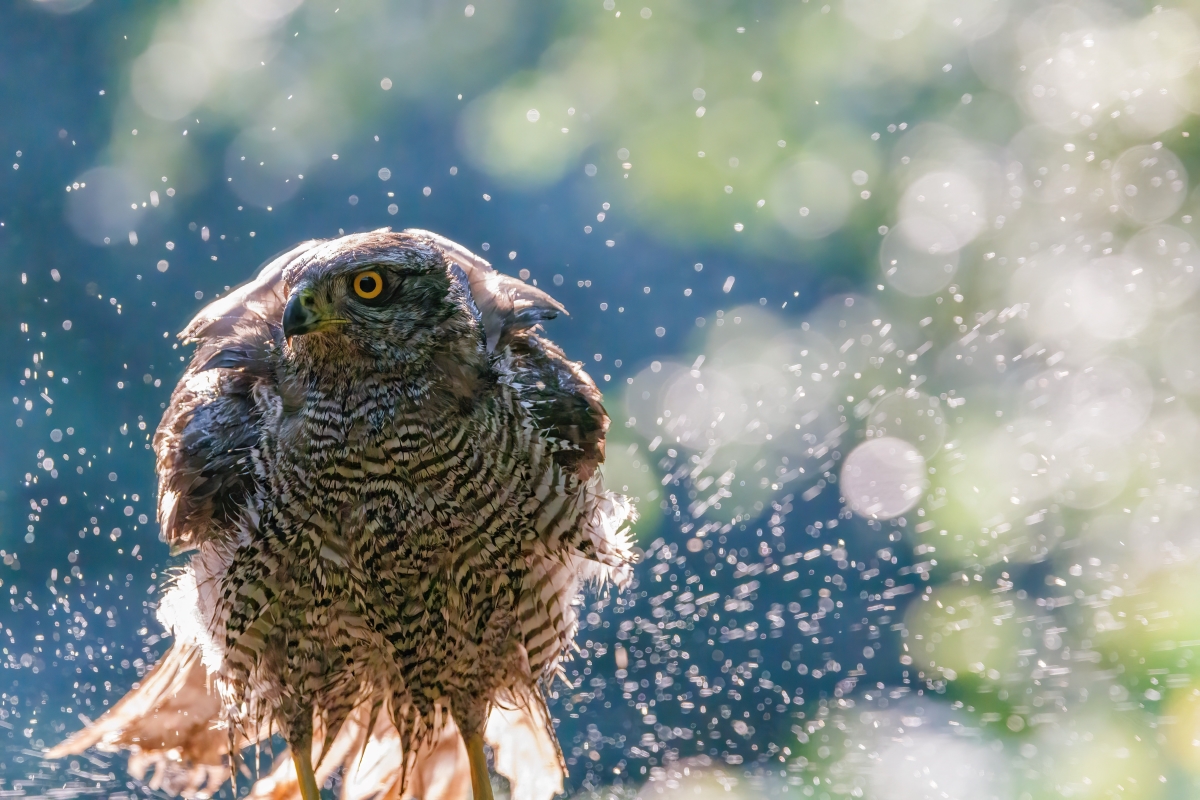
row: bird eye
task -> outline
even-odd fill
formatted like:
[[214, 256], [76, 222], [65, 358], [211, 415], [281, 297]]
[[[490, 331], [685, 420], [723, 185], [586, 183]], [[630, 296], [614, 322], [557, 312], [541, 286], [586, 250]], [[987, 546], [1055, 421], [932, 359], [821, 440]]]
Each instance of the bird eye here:
[[377, 298], [381, 293], [383, 289], [383, 281], [380, 275], [374, 271], [366, 271], [355, 276], [353, 280], [353, 287], [355, 292], [360, 298], [368, 300]]

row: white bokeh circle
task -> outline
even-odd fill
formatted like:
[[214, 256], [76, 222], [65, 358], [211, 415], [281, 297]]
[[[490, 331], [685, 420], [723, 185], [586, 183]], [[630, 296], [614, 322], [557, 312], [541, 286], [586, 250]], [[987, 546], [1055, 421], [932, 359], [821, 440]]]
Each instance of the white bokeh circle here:
[[913, 296], [925, 296], [935, 293], [950, 283], [959, 265], [959, 243], [951, 230], [937, 220], [926, 217], [911, 217], [903, 220], [888, 232], [881, 245], [879, 258], [884, 280], [903, 294]]
[[841, 475], [841, 491], [845, 501], [853, 511], [861, 516], [873, 519], [889, 519], [901, 515], [915, 506], [923, 495], [927, 484], [925, 460], [918, 449], [908, 442], [893, 436], [868, 440], [857, 446], [844, 460]]
[[841, 169], [826, 161], [814, 158], [802, 158], [787, 165], [776, 178], [771, 188], [771, 209], [777, 221], [792, 234], [802, 239], [819, 239], [831, 233], [844, 223], [849, 213], [851, 201], [851, 186], [849, 178]]
[[1144, 269], [1151, 281], [1155, 305], [1162, 308], [1172, 308], [1184, 303], [1200, 288], [1200, 271], [1197, 259], [1197, 243], [1189, 233], [1173, 225], [1160, 224], [1148, 227], [1134, 235], [1125, 246], [1123, 253], [1125, 257]]
[[1164, 333], [1160, 343], [1161, 364], [1166, 377], [1176, 390], [1188, 394], [1200, 394], [1200, 332], [1200, 316], [1189, 314], [1180, 317], [1171, 323]]
[[922, 217], [934, 220], [944, 226], [952, 233], [957, 245], [961, 247], [977, 237], [986, 225], [987, 211], [983, 195], [973, 181], [962, 173], [947, 171], [937, 171], [924, 174], [910, 185], [901, 199], [899, 211], [902, 219]]
[[1114, 162], [1111, 173], [1113, 190], [1120, 206], [1131, 219], [1144, 224], [1161, 221], [1176, 213], [1187, 197], [1188, 177], [1182, 161], [1172, 152], [1160, 144], [1136, 146], [1127, 150]]
[[138, 105], [150, 116], [167, 121], [179, 120], [193, 110], [207, 95], [211, 82], [211, 69], [201, 52], [190, 46], [178, 43], [159, 43], [153, 45], [134, 61], [131, 72], [131, 91]]

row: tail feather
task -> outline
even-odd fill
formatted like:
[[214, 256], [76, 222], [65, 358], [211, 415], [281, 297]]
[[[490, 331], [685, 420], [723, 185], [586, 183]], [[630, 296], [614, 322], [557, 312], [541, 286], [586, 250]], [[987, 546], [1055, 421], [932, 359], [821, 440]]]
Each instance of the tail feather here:
[[123, 749], [131, 751], [129, 771], [140, 779], [151, 771], [150, 787], [188, 796], [210, 795], [229, 777], [227, 732], [214, 727], [220, 711], [219, 699], [207, 687], [207, 673], [197, 646], [176, 642], [139, 685], [100, 718], [47, 752], [47, 759], [80, 754], [92, 747], [111, 752]]
[[[141, 683], [100, 718], [46, 753], [48, 759], [80, 754], [92, 747], [111, 752], [129, 750], [129, 772], [139, 779], [147, 779], [150, 788], [185, 797], [210, 798], [230, 776], [228, 732], [218, 725], [221, 707], [218, 694], [209, 687], [200, 647], [177, 640]], [[468, 795], [471, 786], [468, 753], [450, 714], [430, 742], [406, 762], [400, 736], [387, 713], [374, 714], [370, 703], [356, 707], [328, 746], [315, 771], [319, 785], [340, 769], [342, 774], [341, 800], [401, 800], [416, 797], [426, 800], [459, 800]], [[539, 691], [514, 693], [493, 705], [485, 730], [485, 740], [493, 749], [495, 770], [510, 781], [512, 800], [547, 800], [562, 792], [565, 767], [545, 701]], [[300, 792], [292, 759], [285, 751], [270, 774], [256, 781], [250, 793], [251, 800], [299, 800]], [[315, 737], [313, 759], [321, 757], [322, 737]], [[239, 740], [240, 747], [254, 744]]]
[[[222, 708], [216, 692], [210, 690], [197, 645], [176, 642], [139, 685], [103, 716], [46, 753], [47, 759], [73, 756], [94, 747], [104, 751], [130, 750], [128, 770], [140, 780], [149, 774], [149, 788], [191, 799], [214, 795], [229, 776], [227, 732], [216, 725]], [[470, 767], [466, 748], [450, 714], [434, 739], [408, 762], [407, 786], [403, 786], [404, 755], [400, 737], [387, 714], [372, 715], [372, 705], [360, 705], [337, 732], [317, 768], [318, 785], [339, 769], [342, 773], [342, 800], [463, 800], [470, 794]], [[562, 792], [565, 768], [545, 700], [537, 690], [494, 703], [483, 737], [493, 750], [496, 770], [510, 781], [512, 800], [549, 800]], [[254, 783], [249, 800], [300, 800], [300, 790], [292, 758], [284, 751], [269, 775]], [[322, 745], [314, 743], [314, 759]]]
[[[466, 750], [457, 729], [449, 719], [436, 738], [409, 762], [407, 772], [407, 786], [403, 786], [405, 774], [404, 755], [399, 734], [386, 715], [379, 715], [372, 727], [371, 708], [364, 705], [356, 709], [344, 723], [315, 770], [317, 784], [322, 784], [340, 768], [342, 773], [341, 800], [400, 800], [404, 798], [420, 798], [424, 800], [460, 800], [468, 795], [470, 787], [469, 764]], [[280, 757], [270, 775], [257, 781], [247, 800], [300, 800], [301, 796], [293, 761], [286, 751]], [[319, 744], [314, 744], [314, 759], [318, 754]]]
[[[341, 766], [350, 761], [362, 748], [363, 741], [362, 730], [357, 724], [357, 718], [353, 717], [344, 723], [335, 737], [314, 736], [312, 757], [316, 782], [320, 787]], [[270, 774], [254, 782], [247, 800], [300, 800], [301, 794], [294, 761], [288, 748], [278, 757]]]
[[509, 780], [512, 800], [549, 800], [564, 791], [565, 765], [544, 697], [535, 690], [509, 704], [498, 703], [492, 708], [485, 731], [485, 740], [493, 749], [495, 770]]
[[[315, 771], [319, 785], [341, 768], [342, 776], [341, 800], [401, 800], [409, 797], [424, 800], [460, 800], [468, 795], [471, 787], [468, 753], [451, 715], [435, 738], [409, 762], [405, 787], [404, 755], [400, 737], [387, 715], [380, 715], [371, 731], [369, 706], [361, 706], [348, 718]], [[517, 705], [494, 705], [486, 727], [485, 740], [493, 749], [495, 770], [510, 781], [512, 800], [549, 800], [563, 791], [564, 766], [551, 723], [549, 713], [539, 693]], [[300, 792], [292, 759], [284, 752], [271, 774], [255, 783], [248, 800], [300, 800]]]
[[[421, 798], [425, 800], [458, 800], [468, 796], [471, 785], [467, 750], [452, 719], [447, 715], [446, 726], [415, 758], [408, 771], [408, 783], [403, 796]], [[401, 762], [403, 757], [399, 735], [390, 724], [381, 719], [376, 731], [354, 763], [344, 773], [341, 800], [367, 800], [374, 797], [380, 800], [398, 800], [401, 796]]]

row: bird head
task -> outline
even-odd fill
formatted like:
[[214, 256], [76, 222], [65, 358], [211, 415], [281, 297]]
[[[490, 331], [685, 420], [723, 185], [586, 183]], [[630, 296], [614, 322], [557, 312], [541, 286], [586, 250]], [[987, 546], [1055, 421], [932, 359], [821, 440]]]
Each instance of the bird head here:
[[462, 273], [434, 243], [409, 234], [379, 231], [349, 236], [319, 244], [303, 253], [284, 269], [285, 304], [280, 326], [296, 358], [346, 368], [363, 359], [374, 369], [421, 361], [440, 351], [483, 351], [482, 324]]
[[[540, 289], [494, 270], [489, 263], [455, 242], [427, 231], [412, 229], [397, 233], [383, 229], [322, 242], [307, 242], [267, 265], [256, 279], [218, 303], [249, 303], [260, 294], [271, 294], [286, 302], [280, 323], [294, 356], [337, 369], [365, 363], [375, 370], [439, 360], [443, 364], [481, 364], [521, 332], [566, 312], [562, 305]], [[231, 316], [225, 306], [216, 304], [191, 323], [184, 335], [199, 336], [210, 327]], [[282, 286], [282, 298], [271, 286]], [[272, 275], [283, 277], [275, 284]]]

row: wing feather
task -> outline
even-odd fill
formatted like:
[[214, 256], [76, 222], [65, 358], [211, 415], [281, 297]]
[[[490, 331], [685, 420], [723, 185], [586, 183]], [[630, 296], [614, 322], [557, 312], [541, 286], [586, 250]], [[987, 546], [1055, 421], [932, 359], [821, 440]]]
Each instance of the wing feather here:
[[219, 370], [188, 371], [176, 389], [154, 439], [159, 481], [159, 508], [160, 536], [176, 553], [196, 547], [204, 541], [232, 529], [238, 517], [251, 500], [255, 486], [250, 453], [257, 442], [260, 417], [252, 394], [256, 378], [235, 371]]
[[192, 341], [227, 338], [234, 334], [239, 324], [251, 320], [280, 320], [286, 300], [283, 282], [283, 272], [288, 265], [314, 248], [324, 243], [324, 240], [309, 240], [268, 260], [260, 269], [255, 278], [235, 289], [222, 298], [205, 306], [179, 335], [186, 341]]
[[150, 786], [176, 794], [193, 795], [204, 792], [211, 794], [230, 776], [226, 760], [229, 741], [228, 732], [214, 727], [220, 711], [220, 700], [209, 689], [199, 647], [176, 642], [137, 686], [101, 717], [47, 752], [46, 758], [54, 759], [83, 753], [92, 747], [111, 752], [126, 748], [131, 751], [129, 771], [141, 779], [151, 771]]
[[489, 353], [499, 351], [516, 333], [536, 326], [541, 322], [567, 313], [565, 307], [544, 291], [521, 280], [496, 271], [491, 264], [461, 245], [437, 234], [419, 229], [408, 229], [403, 233], [428, 240], [443, 250], [449, 259], [465, 272], [472, 297], [481, 315]]
[[270, 260], [252, 280], [202, 309], [179, 336], [186, 341], [199, 344], [190, 364], [176, 388], [154, 438], [159, 484], [160, 537], [177, 553], [197, 547], [203, 541], [229, 534], [253, 497], [255, 483], [251, 453], [258, 440], [261, 418], [254, 392], [276, 384], [273, 364], [282, 337], [278, 327], [286, 298], [282, 282], [285, 267], [321, 243], [313, 239]]
[[605, 438], [610, 422], [602, 403], [600, 391], [580, 363], [570, 361], [558, 346], [531, 331], [525, 331], [515, 336], [510, 346], [511, 383], [517, 387], [536, 425], [549, 436], [568, 446], [555, 456], [560, 465], [576, 472], [582, 481], [589, 479], [605, 458]]

